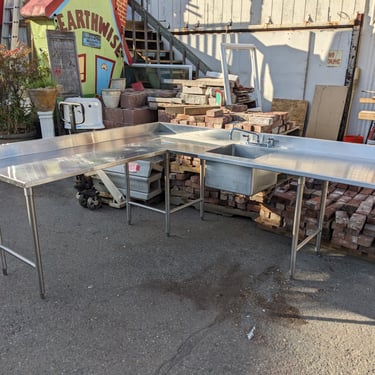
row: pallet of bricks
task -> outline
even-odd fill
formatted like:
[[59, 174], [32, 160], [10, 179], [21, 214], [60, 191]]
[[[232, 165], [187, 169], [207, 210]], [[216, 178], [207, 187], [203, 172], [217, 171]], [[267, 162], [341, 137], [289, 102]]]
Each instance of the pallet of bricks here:
[[[174, 159], [170, 164], [171, 203], [177, 205], [186, 203], [190, 200], [198, 199], [200, 195], [200, 159], [188, 156], [180, 155], [175, 155]], [[247, 196], [242, 194], [238, 194], [217, 189], [205, 187], [204, 194], [204, 200], [206, 204], [206, 209], [210, 211], [231, 215], [236, 215], [249, 217], [253, 217], [255, 212], [257, 217], [260, 210], [260, 205], [264, 200], [267, 192], [261, 192], [252, 196]]]
[[[341, 250], [357, 255], [366, 255], [373, 259], [375, 255], [375, 247], [374, 243], [375, 233], [375, 192], [371, 189], [336, 183], [329, 183], [327, 201], [324, 216], [324, 223], [322, 233], [322, 240], [326, 246]], [[296, 198], [297, 180], [293, 179], [277, 187], [271, 192], [265, 200], [266, 203], [261, 204], [259, 217], [255, 220], [264, 228], [291, 235], [292, 231]], [[322, 182], [318, 180], [307, 179], [304, 191], [299, 234], [301, 239], [314, 233], [317, 228], [321, 202]]]
[[[266, 133], [281, 134], [296, 128], [295, 121], [288, 121], [288, 112], [256, 112], [240, 111], [244, 109], [242, 105], [234, 105], [228, 108], [217, 108], [205, 110], [203, 107], [204, 114], [175, 114], [175, 116], [167, 118], [168, 122], [176, 124], [196, 126], [220, 129], [225, 129], [229, 130], [235, 127], [245, 130]], [[159, 115], [159, 121], [167, 120], [166, 119], [165, 115]], [[197, 108], [195, 112], [199, 112]]]
[[180, 91], [175, 99], [180, 101], [179, 105], [173, 104], [171, 99], [167, 101], [165, 98], [149, 98], [149, 104], [150, 108], [158, 110], [158, 121], [186, 125], [224, 129], [230, 129], [234, 126], [244, 129], [258, 132], [280, 134], [292, 129], [296, 128], [296, 122], [288, 120], [288, 112], [259, 112], [256, 107], [256, 103], [252, 96], [254, 89], [251, 87], [245, 87], [239, 83], [238, 76], [231, 75], [229, 80], [230, 86], [231, 98], [233, 105], [224, 106], [224, 80], [220, 78], [205, 77], [194, 80], [186, 80], [164, 79], [165, 83], [177, 85]]

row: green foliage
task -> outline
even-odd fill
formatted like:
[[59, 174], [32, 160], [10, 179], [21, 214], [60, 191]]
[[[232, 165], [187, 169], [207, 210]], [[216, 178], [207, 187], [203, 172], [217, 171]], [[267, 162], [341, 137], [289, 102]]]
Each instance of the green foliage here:
[[39, 60], [37, 61], [34, 60], [30, 62], [29, 70], [30, 70], [28, 79], [25, 87], [32, 89], [41, 88], [55, 88], [57, 84], [53, 78], [50, 71], [48, 57], [46, 54], [42, 54]]
[[9, 50], [4, 46], [0, 44], [0, 133], [5, 134], [12, 134], [29, 132], [34, 129], [38, 119], [36, 112], [28, 97], [27, 92], [27, 88], [53, 87], [57, 87], [51, 76], [49, 67], [44, 61], [36, 61], [31, 59], [31, 49], [25, 45], [20, 43], [15, 49]]
[[30, 63], [29, 59], [30, 49], [23, 45], [19, 45], [16, 49], [9, 50], [4, 46], [0, 44], [0, 132], [7, 135], [26, 132], [31, 130], [35, 121], [35, 114], [31, 104], [27, 98], [25, 87], [29, 78], [29, 72]]

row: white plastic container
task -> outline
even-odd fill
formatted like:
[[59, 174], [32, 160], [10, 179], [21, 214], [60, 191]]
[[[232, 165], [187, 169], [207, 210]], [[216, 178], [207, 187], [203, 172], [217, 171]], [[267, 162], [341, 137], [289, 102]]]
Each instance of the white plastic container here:
[[117, 79], [112, 79], [111, 82], [110, 88], [112, 89], [116, 89], [125, 90], [126, 86], [126, 78], [119, 78]]
[[102, 92], [102, 98], [105, 106], [109, 108], [116, 108], [118, 107], [120, 102], [121, 90], [119, 89], [103, 89]]

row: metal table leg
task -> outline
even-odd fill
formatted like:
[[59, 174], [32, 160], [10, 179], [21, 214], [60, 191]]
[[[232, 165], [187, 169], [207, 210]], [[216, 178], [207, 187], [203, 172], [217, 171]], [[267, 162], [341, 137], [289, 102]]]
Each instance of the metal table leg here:
[[293, 235], [291, 251], [290, 270], [290, 275], [292, 279], [295, 274], [296, 260], [297, 252], [314, 238], [316, 238], [315, 249], [318, 254], [320, 251], [321, 241], [325, 210], [328, 188], [328, 181], [324, 181], [323, 184], [321, 199], [318, 227], [315, 232], [311, 234], [305, 238], [299, 243], [299, 234], [301, 211], [302, 207], [304, 184], [305, 186], [305, 177], [298, 177], [298, 186], [297, 191], [296, 204], [294, 216], [293, 231]]
[[205, 181], [205, 160], [201, 160], [200, 167], [200, 217], [202, 221], [204, 218], [204, 199]]
[[45, 288], [43, 270], [40, 250], [39, 237], [36, 216], [35, 204], [34, 199], [33, 192], [32, 188], [25, 188], [24, 192], [26, 200], [27, 209], [29, 224], [32, 231], [36, 261], [35, 265], [37, 270], [41, 298], [44, 299], [45, 297]]
[[170, 206], [170, 182], [169, 178], [170, 164], [170, 153], [167, 151], [164, 155], [164, 171], [165, 171], [164, 175], [165, 181], [165, 231], [167, 236], [171, 235], [170, 234], [170, 215], [171, 211]]
[[131, 202], [130, 191], [130, 178], [129, 167], [129, 163], [125, 163], [125, 170], [126, 188], [126, 202], [127, 220], [127, 224], [130, 225], [131, 223], [131, 207], [130, 200]]
[[1, 229], [0, 232], [0, 254], [2, 266], [2, 269], [3, 275], [7, 275], [7, 264], [6, 259], [5, 252], [1, 246], [3, 245], [2, 238]]
[[292, 235], [293, 235], [291, 251], [290, 270], [290, 275], [292, 279], [295, 273], [296, 259], [298, 248], [299, 233], [300, 221], [301, 212], [303, 197], [303, 193], [305, 182], [305, 177], [298, 177], [298, 183], [296, 201], [296, 205], [294, 215], [293, 230]]
[[315, 250], [319, 255], [320, 253], [322, 232], [324, 221], [325, 208], [327, 199], [328, 186], [329, 182], [328, 181], [324, 181], [323, 183], [321, 199], [320, 213], [319, 214], [318, 232], [316, 240]]

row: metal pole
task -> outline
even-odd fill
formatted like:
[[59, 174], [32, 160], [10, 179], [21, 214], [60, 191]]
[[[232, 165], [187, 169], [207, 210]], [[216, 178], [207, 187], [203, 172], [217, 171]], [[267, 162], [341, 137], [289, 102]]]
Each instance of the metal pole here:
[[171, 235], [170, 234], [170, 182], [169, 178], [170, 164], [170, 155], [168, 151], [164, 154], [165, 174], [164, 178], [165, 180], [165, 231], [167, 236]]
[[320, 254], [320, 250], [321, 242], [322, 232], [324, 221], [325, 208], [326, 204], [328, 188], [328, 181], [324, 181], [323, 184], [321, 199], [321, 204], [319, 217], [318, 230], [318, 234], [317, 234], [315, 250], [317, 254]]
[[205, 181], [205, 160], [201, 160], [200, 167], [200, 217], [202, 221], [204, 218], [204, 199]]
[[2, 267], [3, 275], [7, 275], [7, 264], [6, 259], [5, 252], [1, 247], [3, 243], [2, 241], [2, 237], [1, 230], [0, 231], [0, 252]]
[[37, 271], [41, 298], [44, 299], [45, 297], [45, 288], [43, 270], [40, 249], [38, 229], [36, 217], [35, 203], [34, 201], [33, 192], [32, 188], [24, 188], [24, 192], [26, 200], [27, 209], [29, 224], [32, 231], [36, 261], [36, 267]]
[[296, 258], [299, 236], [300, 219], [303, 197], [303, 193], [305, 182], [305, 177], [300, 176], [298, 179], [298, 183], [296, 201], [296, 205], [295, 209], [293, 227], [293, 231], [292, 235], [293, 235], [291, 251], [290, 268], [290, 278], [294, 278], [296, 262]]
[[130, 200], [131, 202], [130, 191], [130, 180], [129, 167], [129, 163], [125, 163], [125, 170], [126, 188], [126, 201], [127, 219], [127, 224], [130, 225], [131, 223], [131, 207]]

